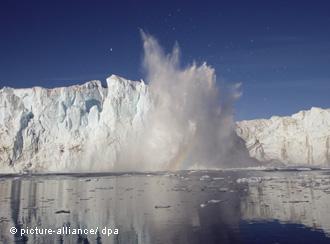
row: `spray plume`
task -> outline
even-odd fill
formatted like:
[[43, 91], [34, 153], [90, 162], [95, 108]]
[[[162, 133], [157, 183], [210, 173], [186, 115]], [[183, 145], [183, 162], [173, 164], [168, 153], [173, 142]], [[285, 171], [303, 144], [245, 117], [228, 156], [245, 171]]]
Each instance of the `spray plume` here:
[[145, 70], [152, 102], [152, 106], [148, 114], [144, 130], [137, 142], [142, 148], [138, 150], [140, 156], [136, 157], [137, 151], [133, 152], [135, 161], [139, 158], [147, 170], [174, 170], [192, 168], [219, 168], [235, 160], [236, 163], [244, 158], [246, 154], [243, 146], [234, 132], [233, 107], [233, 102], [240, 96], [239, 85], [232, 87], [220, 87], [216, 81], [215, 70], [205, 63], [199, 66], [194, 63], [184, 68], [180, 67], [180, 51], [178, 45], [174, 46], [173, 50], [170, 54], [166, 54], [155, 38], [141, 31], [144, 50], [143, 66]]

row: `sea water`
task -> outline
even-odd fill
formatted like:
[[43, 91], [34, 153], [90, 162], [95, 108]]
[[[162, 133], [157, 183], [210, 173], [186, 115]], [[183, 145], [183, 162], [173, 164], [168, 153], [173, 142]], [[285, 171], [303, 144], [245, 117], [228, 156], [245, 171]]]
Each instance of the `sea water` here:
[[193, 171], [146, 173], [89, 174], [57, 175], [0, 176], [0, 243], [207, 243], [330, 243], [330, 171], [271, 171], [227, 170], [225, 171]]

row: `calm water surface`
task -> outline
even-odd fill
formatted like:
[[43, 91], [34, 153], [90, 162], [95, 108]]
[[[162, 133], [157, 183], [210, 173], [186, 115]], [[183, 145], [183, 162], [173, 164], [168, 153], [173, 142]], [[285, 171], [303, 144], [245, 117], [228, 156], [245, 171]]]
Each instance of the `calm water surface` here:
[[[203, 243], [330, 243], [330, 171], [309, 171], [273, 172], [251, 171], [186, 171], [177, 173], [90, 175], [64, 175], [0, 177], [0, 243]], [[21, 230], [36, 228], [56, 230], [66, 227], [67, 233], [41, 234], [30, 233], [20, 236]], [[69, 229], [94, 230], [96, 233], [68, 233]], [[12, 227], [16, 228], [17, 234], [9, 233]], [[120, 234], [113, 234], [116, 228]]]

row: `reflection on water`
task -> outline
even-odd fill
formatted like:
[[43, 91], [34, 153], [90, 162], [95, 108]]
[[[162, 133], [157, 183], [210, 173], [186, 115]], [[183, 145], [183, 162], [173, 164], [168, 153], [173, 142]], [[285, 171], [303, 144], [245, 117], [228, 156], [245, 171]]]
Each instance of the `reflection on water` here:
[[248, 184], [248, 194], [244, 201], [241, 202], [242, 218], [252, 220], [262, 220], [275, 219], [284, 222], [288, 222], [300, 224], [316, 229], [321, 229], [330, 234], [330, 177], [326, 175], [319, 175], [302, 173], [299, 175], [287, 175], [271, 177], [263, 177], [261, 182]]
[[[4, 177], [0, 179], [0, 243], [201, 243], [266, 243], [325, 242], [330, 242], [330, 178], [327, 171], [307, 172], [250, 172], [246, 171], [228, 172], [215, 171], [211, 172], [188, 172], [155, 174], [93, 175], [57, 176]], [[96, 234], [64, 235], [41, 235], [31, 234], [20, 236], [20, 229], [33, 228], [38, 227], [43, 228], [56, 229], [64, 226], [72, 228], [92, 229], [99, 228]], [[119, 235], [108, 235], [100, 232], [102, 228], [119, 229]], [[19, 230], [15, 236], [10, 233], [10, 227], [15, 227]]]

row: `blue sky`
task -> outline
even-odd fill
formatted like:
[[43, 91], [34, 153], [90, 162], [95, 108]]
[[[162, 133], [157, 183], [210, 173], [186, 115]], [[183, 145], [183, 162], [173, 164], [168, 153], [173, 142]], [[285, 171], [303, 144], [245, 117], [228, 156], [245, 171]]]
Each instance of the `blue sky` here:
[[242, 82], [243, 97], [235, 104], [237, 120], [292, 114], [302, 109], [308, 109], [313, 106], [330, 107], [330, 4], [325, 1], [312, 2], [296, 1], [233, 1], [229, 2], [213, 1], [92, 1], [83, 0], [79, 1], [28, 1], [2, 0], [0, 4], [0, 86], [23, 87], [39, 86], [50, 87], [70, 85], [93, 79], [104, 79], [113, 73], [132, 79], [144, 78], [141, 68], [142, 44], [139, 32], [139, 27], [155, 36], [167, 51], [171, 49], [176, 40], [181, 46], [183, 63], [188, 64], [194, 61], [201, 62], [205, 61], [216, 69], [218, 79], [230, 83]]

